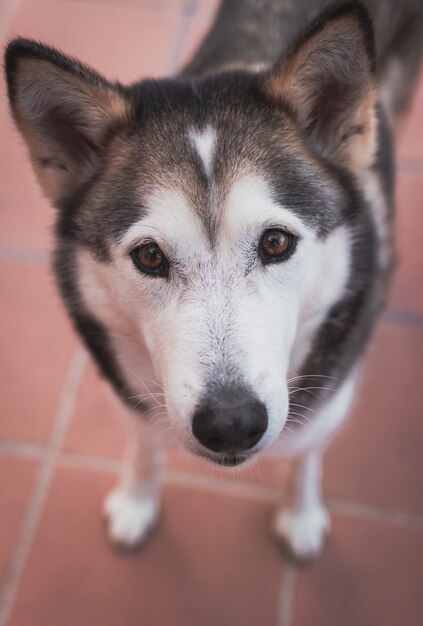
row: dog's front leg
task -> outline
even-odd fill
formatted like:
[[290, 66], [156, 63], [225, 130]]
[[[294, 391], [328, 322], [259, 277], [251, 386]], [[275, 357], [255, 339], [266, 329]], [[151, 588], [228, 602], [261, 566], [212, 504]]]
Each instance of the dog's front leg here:
[[131, 416], [131, 434], [127, 457], [120, 482], [116, 488], [107, 495], [104, 505], [104, 512], [107, 519], [110, 538], [117, 545], [128, 548], [139, 546], [148, 536], [157, 521], [160, 505], [160, 494], [159, 457], [158, 452], [152, 444], [151, 437], [147, 427], [139, 418]]
[[295, 461], [291, 478], [288, 488], [288, 498], [285, 507], [277, 512], [274, 519], [274, 530], [278, 538], [282, 539], [293, 556], [300, 560], [306, 560], [315, 557], [320, 551], [329, 528], [329, 517], [326, 509], [322, 501], [320, 492], [322, 451], [318, 448], [307, 453]]

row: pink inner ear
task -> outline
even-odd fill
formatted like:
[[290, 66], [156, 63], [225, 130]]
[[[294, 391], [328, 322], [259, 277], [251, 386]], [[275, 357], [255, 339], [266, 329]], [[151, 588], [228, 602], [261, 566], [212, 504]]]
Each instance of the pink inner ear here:
[[315, 100], [311, 105], [309, 117], [310, 123], [310, 127], [316, 126], [320, 132], [325, 133], [327, 128], [329, 133], [334, 119], [340, 119], [348, 109], [354, 97], [353, 90], [350, 85], [339, 82], [334, 79], [332, 81], [322, 82], [319, 92], [315, 96]]
[[78, 125], [78, 120], [72, 110], [61, 109], [57, 107], [53, 107], [46, 111], [41, 132], [63, 149], [66, 154], [64, 161], [64, 168], [66, 169], [66, 161], [69, 160], [77, 164], [88, 163], [94, 159], [99, 147], [92, 141], [88, 135], [82, 132]]

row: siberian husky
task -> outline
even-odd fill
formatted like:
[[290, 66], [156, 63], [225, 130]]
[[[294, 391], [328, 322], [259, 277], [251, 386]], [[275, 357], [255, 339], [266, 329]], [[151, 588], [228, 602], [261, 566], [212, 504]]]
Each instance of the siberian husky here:
[[158, 518], [159, 500], [156, 457], [142, 418], [150, 409], [142, 380], [141, 357], [146, 349], [161, 387], [168, 420], [186, 449], [217, 464], [234, 467], [272, 448], [276, 453], [298, 459], [285, 507], [274, 514], [274, 530], [296, 557], [309, 558], [318, 553], [330, 525], [320, 494], [320, 463], [325, 446], [345, 417], [354, 393], [362, 357], [385, 298], [392, 267], [393, 165], [393, 134], [408, 104], [418, 70], [423, 43], [423, 4], [421, 0], [349, 1], [329, 5], [325, 0], [223, 0], [213, 27], [191, 62], [174, 78], [142, 81], [128, 86], [112, 83], [82, 63], [36, 41], [15, 38], [6, 49], [6, 69], [12, 115], [26, 143], [40, 185], [57, 210], [54, 271], [70, 317], [106, 380], [135, 417], [130, 458], [122, 482], [107, 498], [105, 508], [112, 540], [131, 547], [143, 541]]

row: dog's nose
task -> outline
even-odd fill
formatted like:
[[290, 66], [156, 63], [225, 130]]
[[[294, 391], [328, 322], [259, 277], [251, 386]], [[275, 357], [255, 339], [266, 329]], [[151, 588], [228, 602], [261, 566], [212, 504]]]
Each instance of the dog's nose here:
[[247, 451], [257, 444], [267, 429], [268, 419], [266, 408], [260, 401], [248, 398], [240, 401], [239, 392], [232, 394], [228, 393], [215, 397], [210, 401], [203, 402], [194, 415], [192, 427], [193, 434], [202, 445], [214, 452], [233, 454]]

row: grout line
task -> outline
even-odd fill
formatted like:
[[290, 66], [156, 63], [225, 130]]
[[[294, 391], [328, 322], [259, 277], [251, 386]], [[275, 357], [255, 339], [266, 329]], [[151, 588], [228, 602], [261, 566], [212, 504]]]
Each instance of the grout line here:
[[423, 327], [423, 316], [418, 314], [407, 312], [395, 310], [386, 310], [381, 316], [382, 320], [398, 325], [405, 326], [416, 327], [420, 328]]
[[[252, 485], [216, 478], [211, 478], [201, 474], [192, 473], [188, 471], [171, 469], [165, 466], [162, 473], [163, 483], [182, 486], [192, 489], [200, 489], [208, 493], [214, 493], [265, 502], [276, 503], [280, 498], [280, 489], [258, 485]], [[106, 473], [119, 475], [123, 465], [123, 461], [114, 459], [108, 459], [70, 452], [62, 452], [58, 459], [58, 463], [69, 467], [86, 469], [90, 471], [102, 471]]]
[[185, 0], [181, 13], [181, 16], [173, 38], [173, 41], [170, 46], [167, 65], [166, 69], [166, 73], [170, 75], [175, 75], [179, 70], [189, 33], [197, 15], [198, 9], [198, 0]]
[[[249, 499], [267, 503], [279, 503], [283, 497], [283, 489], [281, 488], [204, 475], [184, 470], [173, 469], [165, 467], [163, 480], [169, 484], [179, 485], [192, 489], [202, 489], [207, 492]], [[336, 498], [331, 498], [328, 503], [331, 512], [357, 518], [366, 521], [375, 521], [423, 530], [423, 515], [410, 513], [400, 510], [396, 510], [358, 502]], [[108, 458], [81, 453], [57, 450], [55, 455], [57, 464], [94, 471], [101, 471], [112, 474], [118, 474], [122, 466], [123, 460]], [[49, 448], [33, 444], [11, 440], [0, 441], [0, 455], [15, 455], [24, 458], [35, 458], [47, 460], [50, 453]]]
[[47, 453], [45, 446], [16, 440], [6, 440], [0, 440], [0, 455], [18, 456], [23, 458], [32, 459], [44, 459]]
[[[119, 5], [128, 8], [134, 8], [157, 13], [165, 13], [173, 10], [174, 11], [183, 8], [183, 0], [179, 2], [180, 6], [172, 6], [165, 0], [120, 0]], [[116, 4], [116, 0], [60, 0], [66, 2], [84, 4], [88, 3], [95, 5], [111, 5]]]
[[58, 464], [74, 468], [86, 469], [92, 471], [100, 471], [112, 474], [119, 474], [124, 463], [123, 460], [103, 458], [65, 451], [61, 453], [58, 459]]
[[[179, 485], [194, 489], [204, 489], [204, 491], [267, 502], [279, 502], [281, 494], [281, 489], [264, 485], [237, 481], [224, 478], [213, 477], [184, 470], [172, 469], [165, 466], [163, 474], [164, 481], [170, 484]], [[123, 460], [101, 457], [88, 454], [66, 451], [58, 451], [57, 458], [57, 464], [93, 471], [102, 471], [112, 474], [119, 473], [124, 462]], [[0, 455], [13, 455], [25, 458], [34, 458], [45, 459], [48, 455], [48, 448], [20, 442], [6, 440], [0, 443]]]
[[423, 530], [423, 517], [419, 515], [398, 510], [398, 511], [383, 508], [378, 506], [337, 499], [330, 499], [328, 504], [331, 512], [357, 518], [364, 521], [369, 521], [382, 523]]
[[47, 264], [49, 263], [50, 255], [47, 251], [31, 249], [26, 249], [22, 247], [0, 244], [0, 260], [16, 260], [24, 262]]
[[297, 570], [294, 565], [285, 560], [284, 567], [279, 598], [276, 626], [290, 626], [292, 622], [294, 608], [295, 590], [297, 575]]
[[[32, 494], [16, 545], [9, 569], [7, 573], [0, 597], [0, 626], [5, 626], [11, 612], [23, 571], [33, 539], [39, 523], [52, 479], [55, 465], [73, 411], [75, 399], [87, 362], [87, 353], [79, 346], [74, 354], [67, 373], [57, 412], [52, 429], [50, 439], [38, 474], [37, 481]], [[26, 445], [24, 449], [28, 450]]]
[[22, 0], [3, 0], [1, 9], [0, 22], [1, 26], [0, 31], [0, 41], [4, 46], [5, 38], [9, 35], [10, 37], [10, 27], [21, 4]]
[[423, 173], [423, 161], [415, 158], [399, 157], [397, 161], [397, 168], [398, 172], [402, 172], [420, 175]]

